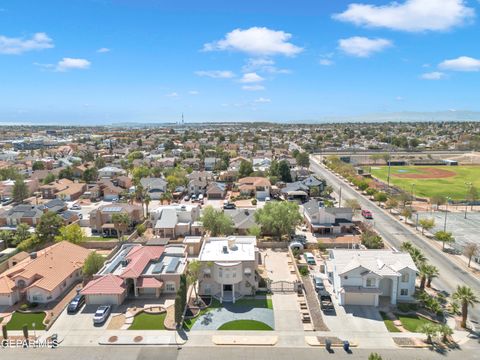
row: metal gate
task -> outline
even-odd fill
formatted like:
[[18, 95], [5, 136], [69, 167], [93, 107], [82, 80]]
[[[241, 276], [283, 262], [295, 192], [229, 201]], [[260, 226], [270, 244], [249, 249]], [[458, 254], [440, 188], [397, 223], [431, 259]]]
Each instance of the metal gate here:
[[270, 291], [279, 293], [282, 292], [295, 292], [296, 290], [295, 282], [281, 281], [275, 281], [277, 282], [272, 282], [269, 287]]

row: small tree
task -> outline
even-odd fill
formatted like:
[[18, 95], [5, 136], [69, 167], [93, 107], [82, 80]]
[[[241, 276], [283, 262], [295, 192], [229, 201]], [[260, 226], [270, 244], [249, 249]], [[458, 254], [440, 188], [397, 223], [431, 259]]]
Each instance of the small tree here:
[[89, 254], [86, 259], [83, 266], [83, 274], [85, 278], [88, 278], [92, 276], [98, 272], [102, 267], [105, 261], [105, 258], [101, 255], [97, 253], [94, 251]]
[[436, 205], [437, 211], [439, 207], [439, 206], [445, 204], [447, 200], [445, 196], [441, 195], [435, 195], [430, 198], [430, 202], [432, 205]]
[[258, 238], [261, 234], [261, 230], [260, 226], [256, 225], [253, 226], [247, 230], [248, 235], [254, 236]]
[[419, 219], [419, 223], [422, 229], [422, 235], [424, 235], [424, 231], [427, 230], [427, 231], [431, 230], [434, 226], [435, 225], [435, 221], [433, 218], [427, 219], [429, 218]]
[[7, 326], [8, 325], [4, 324], [2, 326], [2, 335], [4, 340], [7, 340], [8, 338], [8, 333]]
[[242, 160], [240, 164], [239, 171], [239, 178], [242, 178], [250, 176], [253, 172], [253, 165], [251, 162], [244, 160]]
[[283, 160], [279, 162], [279, 175], [282, 181], [286, 183], [292, 182], [290, 167], [289, 163], [285, 160]]
[[30, 338], [29, 337], [28, 325], [27, 324], [23, 324], [22, 329], [24, 338], [26, 339]]
[[204, 229], [210, 232], [211, 236], [225, 235], [229, 235], [233, 233], [234, 229], [234, 225], [233, 221], [230, 217], [220, 210], [215, 209], [210, 205], [204, 208], [200, 221], [202, 222]]
[[256, 223], [260, 225], [263, 233], [268, 234], [272, 234], [276, 236], [278, 240], [282, 240], [282, 236], [294, 234], [296, 226], [300, 225], [303, 220], [299, 212], [298, 204], [291, 202], [283, 201], [285, 202], [269, 202], [262, 208], [257, 210], [254, 215]]
[[378, 202], [379, 203], [386, 202], [388, 198], [387, 194], [384, 192], [378, 192], [374, 194], [374, 200]]
[[59, 231], [59, 236], [58, 234], [55, 238], [55, 242], [66, 241], [76, 244], [79, 244], [85, 241], [86, 237], [81, 227], [76, 223], [70, 225], [61, 227]]
[[377, 353], [371, 353], [368, 358], [368, 360], [383, 360], [383, 358]]
[[398, 202], [395, 198], [391, 197], [386, 201], [385, 206], [385, 208], [391, 210], [397, 207], [398, 207]]
[[41, 215], [38, 225], [36, 226], [35, 233], [39, 243], [42, 244], [49, 243], [54, 241], [56, 236], [60, 235], [60, 229], [64, 224], [63, 220], [60, 216], [53, 212], [49, 211]]
[[405, 223], [407, 223], [407, 220], [410, 219], [413, 213], [411, 209], [408, 207], [404, 207], [401, 212], [401, 214], [404, 218], [405, 219]]
[[15, 180], [12, 192], [13, 199], [17, 202], [21, 202], [29, 196], [29, 190], [27, 185], [22, 177], [19, 177]]
[[445, 248], [445, 244], [448, 243], [450, 244], [451, 243], [455, 242], [455, 240], [451, 232], [441, 231], [439, 231], [435, 233], [435, 239], [439, 241], [442, 241], [443, 245], [442, 246], [443, 251]]
[[361, 209], [360, 203], [359, 203], [357, 199], [347, 199], [345, 202], [345, 206], [348, 208], [352, 208], [353, 212], [356, 212]]
[[468, 259], [468, 267], [470, 267], [472, 257], [473, 257], [479, 254], [480, 248], [480, 247], [478, 244], [474, 243], [468, 243], [464, 248], [463, 252], [464, 254]]
[[14, 237], [15, 241], [17, 244], [31, 237], [30, 229], [29, 225], [28, 225], [24, 223], [21, 223], [17, 225]]

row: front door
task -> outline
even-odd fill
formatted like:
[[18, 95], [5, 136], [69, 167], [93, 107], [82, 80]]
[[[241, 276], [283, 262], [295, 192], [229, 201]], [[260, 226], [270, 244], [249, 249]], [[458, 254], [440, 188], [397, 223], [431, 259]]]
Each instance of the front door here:
[[226, 291], [232, 291], [232, 285], [223, 285], [223, 290]]

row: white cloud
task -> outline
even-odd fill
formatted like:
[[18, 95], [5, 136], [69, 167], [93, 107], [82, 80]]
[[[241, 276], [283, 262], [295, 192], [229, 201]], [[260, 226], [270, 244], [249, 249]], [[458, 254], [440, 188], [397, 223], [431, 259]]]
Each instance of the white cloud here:
[[398, 96], [394, 99], [398, 101], [402, 101], [405, 99], [401, 96]]
[[445, 78], [445, 74], [441, 72], [435, 71], [433, 72], [431, 72], [423, 73], [420, 77], [425, 80], [440, 80], [444, 78]]
[[265, 87], [262, 85], [246, 85], [242, 86], [242, 89], [248, 91], [258, 91], [265, 90]]
[[188, 93], [191, 95], [198, 95], [199, 93], [199, 91], [195, 90], [190, 90]]
[[455, 59], [446, 60], [439, 64], [439, 68], [446, 70], [458, 71], [471, 72], [480, 71], [480, 60], [470, 57], [462, 56]]
[[334, 64], [334, 61], [330, 60], [332, 59], [323, 58], [319, 60], [319, 64], [323, 66], [330, 66]]
[[387, 5], [379, 6], [364, 4], [353, 3], [348, 6], [347, 10], [342, 13], [333, 15], [333, 19], [352, 23], [356, 25], [371, 27], [379, 27], [411, 32], [426, 31], [444, 31], [463, 24], [474, 18], [475, 12], [473, 8], [466, 7], [466, 0], [407, 0], [402, 3], [395, 1]]
[[260, 97], [256, 99], [255, 98], [254, 103], [270, 103], [271, 101], [271, 99], [270, 98], [266, 98]]
[[200, 70], [202, 71], [197, 71], [194, 73], [198, 76], [202, 77], [219, 78], [231, 78], [235, 77], [235, 75], [232, 71], [226, 70], [210, 70], [206, 71], [204, 70]]
[[391, 41], [386, 39], [380, 38], [371, 39], [369, 38], [356, 36], [351, 38], [343, 39], [339, 39], [339, 48], [346, 53], [353, 56], [362, 57], [367, 57], [374, 53], [382, 51], [387, 48], [393, 45]]
[[255, 71], [267, 73], [278, 74], [289, 74], [291, 71], [287, 69], [280, 69], [275, 66], [275, 62], [271, 59], [265, 58], [250, 58], [242, 68], [242, 72], [251, 72]]
[[243, 83], [252, 83], [261, 82], [265, 80], [264, 78], [260, 76], [256, 73], [254, 72], [250, 72], [252, 73], [245, 73], [243, 76], [239, 81]]
[[28, 39], [22, 38], [11, 38], [1, 35], [0, 36], [0, 54], [11, 54], [15, 55], [24, 53], [30, 51], [48, 49], [54, 47], [53, 40], [45, 33], [41, 32], [39, 33], [35, 33], [32, 37]]
[[111, 51], [109, 48], [103, 47], [101, 48], [100, 48], [95, 52], [100, 53], [107, 53]]
[[176, 92], [173, 92], [165, 95], [166, 97], [175, 98], [179, 96], [180, 95]]
[[293, 56], [304, 50], [290, 42], [292, 35], [283, 31], [272, 30], [265, 27], [253, 27], [244, 30], [240, 29], [236, 29], [226, 34], [224, 39], [217, 41], [205, 44], [203, 48], [204, 51], [220, 51], [229, 50], [243, 52], [256, 56], [269, 56], [278, 55]]
[[69, 70], [80, 69], [86, 69], [90, 68], [91, 62], [85, 59], [77, 58], [63, 58], [63, 59], [59, 61], [56, 67], [56, 71], [64, 72]]

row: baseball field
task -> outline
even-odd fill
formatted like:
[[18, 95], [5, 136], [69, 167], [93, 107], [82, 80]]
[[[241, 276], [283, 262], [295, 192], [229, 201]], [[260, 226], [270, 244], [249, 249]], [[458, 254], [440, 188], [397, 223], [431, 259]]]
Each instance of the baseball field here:
[[[454, 200], [464, 200], [469, 186], [464, 183], [472, 183], [477, 189], [480, 188], [480, 166], [391, 166], [390, 183], [402, 189], [408, 193], [412, 193], [412, 186], [414, 183], [413, 191], [416, 196], [428, 198], [438, 195], [450, 197]], [[371, 172], [373, 176], [387, 183], [388, 169], [387, 165], [379, 167], [372, 167]]]

